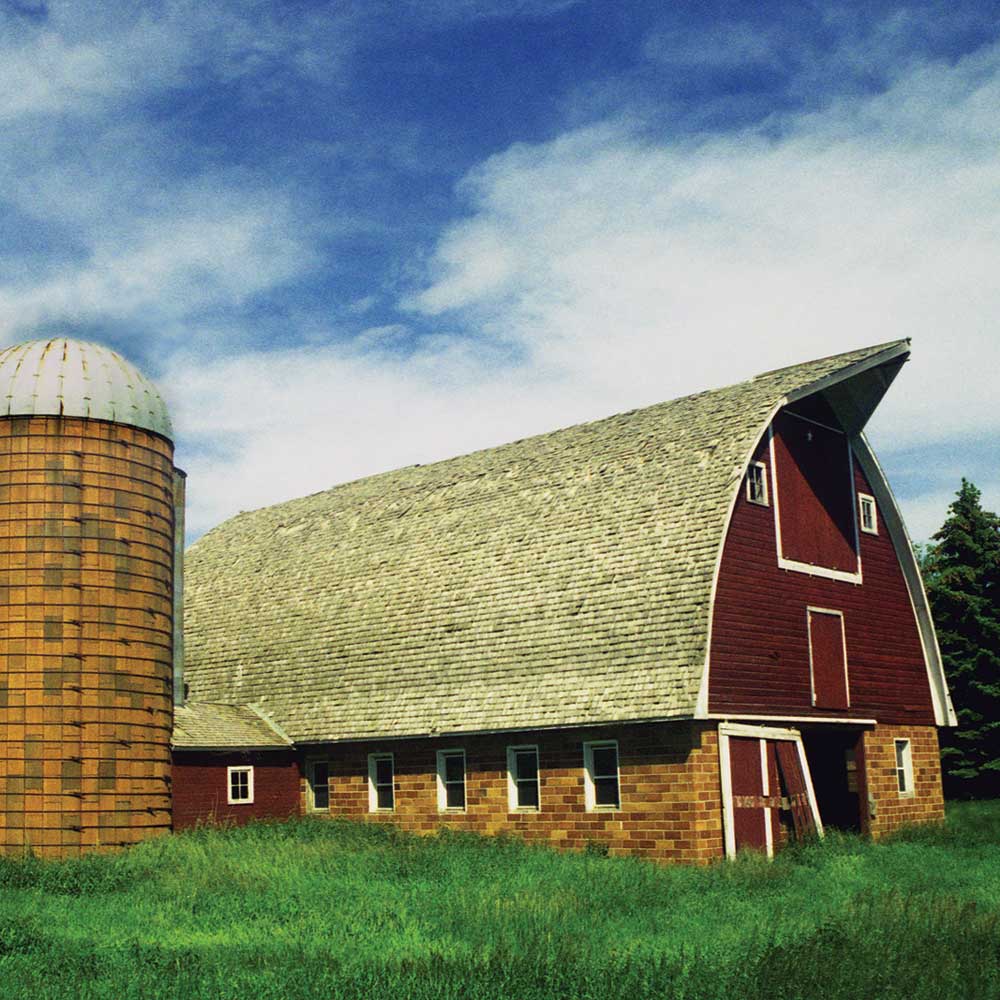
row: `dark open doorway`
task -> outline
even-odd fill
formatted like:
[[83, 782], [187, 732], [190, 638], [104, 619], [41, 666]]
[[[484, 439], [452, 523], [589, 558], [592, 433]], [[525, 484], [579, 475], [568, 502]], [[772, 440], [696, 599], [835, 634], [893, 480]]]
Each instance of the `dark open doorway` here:
[[862, 733], [857, 727], [829, 726], [802, 727], [801, 733], [820, 815], [824, 827], [857, 832], [861, 832], [864, 781], [862, 759], [857, 749]]

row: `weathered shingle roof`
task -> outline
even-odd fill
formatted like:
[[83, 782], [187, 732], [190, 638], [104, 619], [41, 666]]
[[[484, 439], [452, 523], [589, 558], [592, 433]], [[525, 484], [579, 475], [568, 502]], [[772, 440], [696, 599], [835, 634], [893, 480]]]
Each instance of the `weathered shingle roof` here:
[[705, 661], [712, 580], [731, 504], [750, 453], [775, 407], [787, 394], [900, 348], [896, 342], [787, 368], [738, 384], [422, 467], [405, 468], [233, 518], [204, 536], [186, 553], [186, 677], [194, 700], [257, 704], [295, 741], [472, 732], [674, 717], [693, 714]]
[[287, 747], [291, 742], [250, 706], [190, 702], [175, 709], [172, 745], [175, 749], [209, 749]]

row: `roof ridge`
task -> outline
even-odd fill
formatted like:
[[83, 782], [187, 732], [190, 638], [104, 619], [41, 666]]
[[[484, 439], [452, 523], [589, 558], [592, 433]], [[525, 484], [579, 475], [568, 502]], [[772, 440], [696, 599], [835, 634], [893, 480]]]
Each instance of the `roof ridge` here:
[[[788, 373], [797, 369], [849, 358], [844, 368], [896, 346], [909, 343], [909, 337], [896, 340], [801, 362], [754, 375], [746, 379], [713, 388], [701, 390], [655, 403], [564, 426], [425, 463], [414, 463], [385, 470], [334, 484], [321, 490], [239, 512], [209, 529], [202, 537], [207, 537], [220, 527], [238, 519], [295, 504], [350, 486], [355, 486], [414, 469], [430, 469], [533, 442], [540, 442], [554, 436], [596, 427], [618, 419], [673, 406], [689, 401], [753, 385], [764, 379]], [[192, 543], [192, 547], [199, 545], [200, 539]]]
[[833, 361], [862, 354], [867, 356], [876, 355], [891, 348], [910, 344], [910, 338], [900, 338], [895, 340], [882, 343], [865, 348], [860, 348], [846, 352], [842, 352], [808, 361], [781, 367], [760, 373], [753, 376], [747, 381], [754, 382], [790, 371], [796, 368]]

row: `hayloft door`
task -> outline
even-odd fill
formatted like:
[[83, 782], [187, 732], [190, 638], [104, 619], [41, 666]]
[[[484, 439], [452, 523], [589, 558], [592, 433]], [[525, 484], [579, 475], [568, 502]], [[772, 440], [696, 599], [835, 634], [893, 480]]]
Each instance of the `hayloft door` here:
[[779, 816], [791, 817], [791, 827], [796, 838], [815, 833], [822, 835], [822, 827], [800, 734], [797, 730], [724, 723], [719, 726], [720, 761], [726, 854], [730, 857], [743, 850], [758, 850], [772, 856], [775, 848], [788, 833], [787, 823], [783, 828]]

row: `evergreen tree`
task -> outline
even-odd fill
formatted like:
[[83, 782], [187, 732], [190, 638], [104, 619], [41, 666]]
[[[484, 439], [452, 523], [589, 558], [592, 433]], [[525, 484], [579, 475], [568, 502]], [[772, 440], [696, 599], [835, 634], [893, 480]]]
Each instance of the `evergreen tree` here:
[[980, 490], [964, 479], [942, 528], [933, 536], [933, 543], [921, 553], [927, 591], [958, 723], [957, 728], [942, 731], [942, 759], [946, 792], [951, 797], [1000, 797], [1000, 517], [982, 508]]

